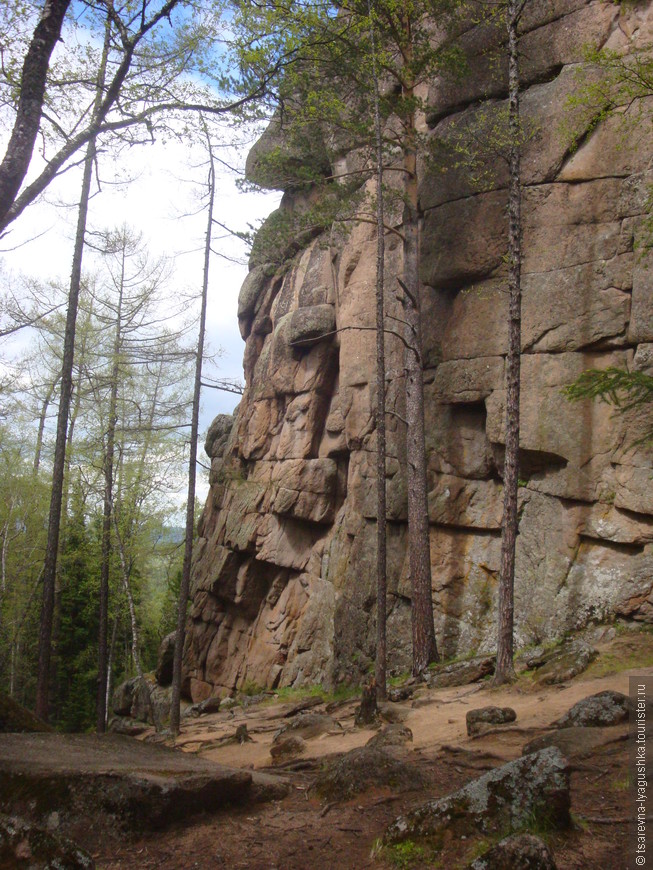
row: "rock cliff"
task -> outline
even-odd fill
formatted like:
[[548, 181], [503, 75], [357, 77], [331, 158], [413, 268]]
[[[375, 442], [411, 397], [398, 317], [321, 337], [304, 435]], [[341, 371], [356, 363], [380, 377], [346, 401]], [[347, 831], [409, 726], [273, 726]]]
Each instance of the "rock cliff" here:
[[[653, 21], [648, 4], [623, 6], [592, 0], [532, 0], [526, 5], [522, 41], [524, 90], [521, 104], [531, 132], [524, 149], [523, 337], [520, 518], [516, 575], [516, 640], [524, 646], [615, 615], [648, 620], [653, 612], [653, 497], [650, 448], [634, 445], [647, 423], [642, 414], [615, 415], [609, 405], [588, 401], [570, 405], [560, 391], [585, 369], [617, 366], [653, 371], [653, 259], [637, 250], [653, 174], [649, 106], [641, 100], [642, 118], [627, 129], [614, 118], [595, 126], [587, 111], [564, 106], [577, 84], [585, 43], [622, 50], [653, 43]], [[357, 679], [374, 657], [375, 469], [374, 226], [359, 223], [346, 236], [330, 230], [288, 248], [284, 267], [271, 266], [260, 251], [240, 293], [239, 310], [247, 388], [234, 418], [217, 418], [205, 446], [212, 461], [209, 498], [200, 521], [184, 667], [186, 688], [196, 701], [249, 683], [270, 686]], [[499, 561], [507, 319], [504, 258], [507, 233], [505, 171], [498, 159], [493, 171], [474, 184], [463, 168], [422, 171], [422, 297], [433, 593], [438, 641], [446, 656], [493, 649]], [[388, 336], [389, 653], [393, 667], [406, 667], [411, 642], [406, 549], [402, 344]], [[506, 96], [505, 70], [492, 52], [503, 36], [498, 27], [465, 27], [460, 35], [470, 72], [457, 82], [443, 77], [429, 83], [427, 125], [443, 141], [476, 122], [481, 112], [501, 112]], [[388, 235], [386, 294], [389, 316], [401, 316], [394, 275], [401, 274], [401, 243]], [[279, 133], [272, 130], [253, 151], [248, 166], [255, 176], [257, 157]], [[287, 191], [281, 210], [302, 207], [296, 194]], [[572, 123], [581, 136], [573, 150], [563, 129]]]

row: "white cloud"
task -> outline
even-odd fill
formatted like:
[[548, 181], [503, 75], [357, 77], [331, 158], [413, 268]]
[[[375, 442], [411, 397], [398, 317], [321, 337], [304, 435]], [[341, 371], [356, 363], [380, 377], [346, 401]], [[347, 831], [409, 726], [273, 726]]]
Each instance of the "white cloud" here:
[[[186, 289], [201, 288], [206, 212], [199, 211], [198, 186], [190, 183], [189, 178], [201, 182], [207, 175], [201, 166], [202, 149], [191, 143], [171, 140], [133, 148], [122, 153], [119, 168], [122, 175], [133, 179], [128, 183], [112, 184], [114, 168], [105, 156], [100, 161], [101, 190], [92, 197], [89, 213], [89, 226], [98, 229], [126, 223], [141, 232], [153, 255], [163, 254], [175, 260], [175, 277], [171, 286]], [[57, 280], [66, 284], [69, 279], [81, 173], [75, 168], [53, 182], [39, 202], [28, 207], [0, 242], [0, 256], [6, 269], [46, 281]], [[237, 297], [248, 268], [214, 256], [211, 263], [207, 325], [207, 340], [213, 350], [223, 349], [217, 377], [241, 378], [243, 346], [237, 323]], [[240, 193], [236, 186], [236, 175], [225, 171], [219, 177], [214, 217], [232, 228], [242, 230], [264, 218], [278, 205], [280, 193]], [[201, 428], [205, 430], [216, 413], [230, 413], [240, 399], [237, 395], [210, 390], [204, 390]], [[214, 243], [231, 257], [246, 259], [245, 245], [234, 239]], [[219, 156], [242, 163], [248, 148]], [[38, 158], [34, 158], [34, 172], [38, 171]], [[224, 234], [217, 227], [216, 236]], [[204, 484], [200, 498], [207, 491]]]

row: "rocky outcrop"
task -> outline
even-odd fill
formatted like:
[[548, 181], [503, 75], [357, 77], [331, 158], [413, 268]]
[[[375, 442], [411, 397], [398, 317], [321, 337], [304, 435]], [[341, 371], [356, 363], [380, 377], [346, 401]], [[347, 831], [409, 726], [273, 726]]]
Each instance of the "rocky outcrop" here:
[[502, 708], [494, 706], [487, 706], [468, 711], [466, 715], [466, 728], [468, 736], [472, 736], [483, 733], [488, 730], [493, 726], [507, 724], [516, 720], [516, 713], [512, 708], [506, 707]]
[[469, 865], [469, 870], [556, 870], [555, 860], [550, 848], [543, 840], [530, 834], [517, 834], [502, 840]]
[[12, 697], [0, 691], [0, 733], [43, 732], [49, 732], [53, 730], [52, 727], [37, 717], [30, 711], [16, 702]]
[[482, 656], [446, 665], [437, 665], [425, 680], [430, 688], [442, 688], [465, 685], [476, 682], [494, 673], [495, 659], [490, 656]]
[[[274, 776], [226, 767], [185, 753], [115, 735], [7, 734], [0, 743], [0, 811], [16, 812], [31, 823], [44, 826], [66, 836], [73, 835], [83, 846], [97, 849], [98, 831], [113, 838], [123, 837], [126, 832], [160, 829], [199, 812], [211, 812], [229, 805], [280, 799], [288, 793], [287, 785]], [[52, 867], [77, 865], [52, 863]]]
[[37, 868], [66, 868], [66, 870], [94, 870], [96, 865], [91, 856], [70, 840], [38, 827], [17, 817], [0, 814], [0, 866], [7, 868], [25, 868], [25, 870], [37, 870]]
[[[133, 721], [153, 724], [157, 730], [163, 730], [167, 725], [170, 713], [171, 693], [171, 687], [160, 686], [155, 680], [151, 673], [142, 677], [134, 677], [122, 683], [115, 689], [112, 700], [112, 711], [119, 720], [112, 724], [112, 730], [125, 734], [132, 734], [140, 733], [134, 726]], [[124, 721], [122, 717], [129, 717], [129, 721]]]
[[[613, 615], [653, 620], [653, 495], [650, 448], [636, 443], [647, 423], [634, 410], [620, 416], [604, 403], [567, 401], [561, 390], [587, 368], [634, 367], [653, 372], [653, 306], [648, 255], [641, 255], [653, 146], [644, 120], [629, 129], [627, 147], [617, 119], [594, 126], [590, 112], [565, 106], [584, 72], [583, 44], [628, 51], [652, 40], [649, 5], [619, 6], [599, 0], [528, 3], [523, 23], [523, 110], [530, 134], [524, 148], [524, 220], [521, 469], [515, 600], [517, 645], [539, 643]], [[362, 222], [345, 234], [332, 227], [319, 236], [296, 239], [274, 255], [260, 243], [238, 304], [247, 388], [229, 429], [220, 422], [210, 440], [211, 490], [200, 522], [192, 582], [192, 603], [184, 661], [185, 689], [195, 701], [251, 683], [269, 686], [361, 679], [374, 651], [375, 463], [374, 227]], [[446, 171], [423, 168], [420, 192], [422, 212], [421, 267], [432, 575], [437, 637], [445, 656], [492, 652], [499, 566], [507, 331], [505, 272], [507, 179], [502, 161], [480, 154], [487, 171], [475, 176], [458, 161]], [[403, 356], [402, 341], [388, 334], [388, 424], [389, 652], [392, 667], [406, 668], [410, 649], [410, 587], [407, 568]], [[462, 81], [441, 76], [430, 83], [425, 131], [447, 144], [502, 112], [507, 95], [505, 69], [492, 53], [503, 37], [499, 27], [469, 27], [461, 37], [470, 71]], [[265, 175], [265, 150], [278, 147], [280, 131], [274, 127], [259, 144], [249, 164], [260, 182], [287, 189], [276, 222], [304, 202], [288, 181], [299, 158], [291, 148], [282, 174], [273, 178]], [[401, 241], [391, 232], [387, 239], [387, 317], [402, 317], [395, 277], [402, 269]], [[573, 129], [578, 145], [573, 149], [563, 128]], [[325, 158], [320, 145], [313, 156], [321, 168]], [[647, 118], [651, 107], [642, 99], [638, 106]]]
[[391, 787], [394, 792], [410, 790], [422, 786], [425, 781], [423, 771], [416, 765], [401, 759], [380, 748], [368, 745], [351, 750], [343, 755], [329, 759], [316, 778], [313, 788], [318, 795], [330, 801], [345, 801], [372, 787]]
[[576, 638], [564, 643], [560, 646], [542, 656], [536, 665], [537, 669], [534, 679], [538, 682], [546, 685], [562, 683], [585, 671], [598, 654], [597, 650], [592, 647], [580, 638]]
[[549, 748], [509, 763], [486, 774], [455, 792], [438, 800], [430, 801], [397, 818], [388, 828], [383, 838], [386, 845], [413, 839], [441, 837], [444, 831], [450, 831], [452, 836], [467, 836], [473, 831], [493, 832], [518, 830], [528, 824], [538, 824], [545, 827], [563, 829], [571, 825], [568, 763], [556, 748]]
[[606, 690], [580, 700], [575, 704], [555, 723], [558, 728], [575, 727], [601, 727], [617, 725], [628, 721], [630, 713], [633, 709], [633, 703], [630, 698], [622, 693], [611, 690]]

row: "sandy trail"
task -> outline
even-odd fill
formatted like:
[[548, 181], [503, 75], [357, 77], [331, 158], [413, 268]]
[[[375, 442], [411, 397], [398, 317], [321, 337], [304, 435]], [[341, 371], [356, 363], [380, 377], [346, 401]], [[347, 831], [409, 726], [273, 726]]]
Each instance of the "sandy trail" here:
[[[405, 713], [405, 724], [413, 731], [413, 749], [435, 751], [443, 745], [469, 747], [471, 742], [466, 733], [466, 714], [469, 710], [490, 705], [512, 707], [517, 715], [516, 723], [506, 730], [495, 731], [474, 742], [476, 748], [492, 752], [508, 760], [520, 754], [520, 746], [529, 739], [528, 731], [538, 732], [546, 729], [580, 699], [609, 688], [628, 695], [629, 677], [638, 674], [653, 675], [653, 667], [630, 669], [600, 677], [582, 677], [559, 686], [538, 686], [530, 684], [493, 688], [485, 683], [445, 689], [420, 689], [416, 707], [409, 702], [391, 705]], [[223, 764], [244, 768], [263, 768], [272, 766], [270, 751], [275, 732], [290, 720], [283, 716], [293, 704], [253, 706], [246, 711], [238, 708], [228, 713], [218, 713], [185, 722], [177, 745], [184, 750]], [[363, 745], [376, 733], [373, 729], [355, 728], [353, 720], [357, 701], [352, 699], [330, 715], [342, 725], [343, 729], [308, 741], [307, 757], [321, 757], [350, 750]], [[239, 724], [246, 724], [253, 742], [215, 746], [216, 741], [233, 734]]]

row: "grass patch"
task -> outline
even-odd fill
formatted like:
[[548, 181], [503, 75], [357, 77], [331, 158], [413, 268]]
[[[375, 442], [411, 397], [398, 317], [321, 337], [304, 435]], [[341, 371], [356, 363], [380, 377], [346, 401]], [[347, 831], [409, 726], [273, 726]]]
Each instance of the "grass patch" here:
[[573, 813], [570, 813], [573, 828], [583, 830], [581, 831], [587, 832], [591, 829], [589, 823], [582, 818]]
[[300, 686], [281, 687], [274, 690], [264, 689], [260, 687], [252, 686], [249, 692], [250, 686], [246, 683], [240, 690], [240, 694], [250, 696], [263, 693], [267, 696], [260, 703], [267, 706], [280, 703], [296, 703], [316, 697], [320, 698], [326, 703], [349, 700], [360, 696], [362, 689], [358, 686], [343, 684], [329, 691], [320, 684], [315, 684]]
[[602, 677], [611, 675], [624, 670], [635, 668], [653, 667], [653, 648], [648, 648], [639, 645], [639, 649], [614, 649], [601, 653], [597, 659], [590, 665], [586, 672], [587, 677]]
[[325, 697], [327, 693], [319, 683], [312, 685], [296, 687], [291, 686], [278, 688], [274, 690], [273, 695], [270, 700], [277, 702], [289, 702], [305, 700], [315, 697]]
[[237, 695], [251, 697], [260, 694], [265, 693], [266, 689], [256, 683], [252, 680], [246, 680], [240, 688]]
[[629, 770], [626, 774], [615, 779], [613, 783], [613, 789], [620, 791], [626, 791], [630, 788], [631, 784], [631, 776]]
[[412, 868], [421, 868], [425, 867], [436, 868], [442, 867], [440, 861], [435, 858], [433, 851], [426, 846], [411, 840], [407, 840], [402, 842], [385, 847], [380, 851], [382, 855], [396, 870], [412, 870]]

